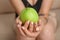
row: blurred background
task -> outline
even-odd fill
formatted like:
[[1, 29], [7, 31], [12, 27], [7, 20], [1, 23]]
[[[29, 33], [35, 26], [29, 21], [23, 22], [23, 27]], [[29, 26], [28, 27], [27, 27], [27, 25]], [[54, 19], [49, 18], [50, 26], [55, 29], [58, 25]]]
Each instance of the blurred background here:
[[[15, 17], [15, 12], [12, 6], [9, 1], [10, 0], [0, 0], [0, 40], [15, 40], [14, 25]], [[57, 24], [58, 28], [56, 34], [56, 40], [60, 40], [60, 0], [54, 0], [53, 7], [52, 5], [51, 12], [53, 12], [57, 14], [57, 18], [58, 26]]]

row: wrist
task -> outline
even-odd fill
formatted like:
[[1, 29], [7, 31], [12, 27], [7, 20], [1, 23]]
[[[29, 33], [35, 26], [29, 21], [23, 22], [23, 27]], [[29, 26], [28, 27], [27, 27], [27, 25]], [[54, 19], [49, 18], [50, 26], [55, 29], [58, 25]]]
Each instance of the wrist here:
[[41, 17], [48, 18], [49, 15], [44, 13], [39, 13], [38, 15]]
[[45, 13], [41, 13], [39, 14], [40, 20], [41, 18], [43, 22], [44, 20], [44, 24], [47, 24], [48, 20], [48, 15], [44, 14]]

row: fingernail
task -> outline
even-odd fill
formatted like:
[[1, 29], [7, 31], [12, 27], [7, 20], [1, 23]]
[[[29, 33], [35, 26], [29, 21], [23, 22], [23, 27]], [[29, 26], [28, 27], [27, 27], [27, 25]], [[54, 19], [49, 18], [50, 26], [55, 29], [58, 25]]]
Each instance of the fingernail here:
[[33, 24], [33, 22], [30, 23]]

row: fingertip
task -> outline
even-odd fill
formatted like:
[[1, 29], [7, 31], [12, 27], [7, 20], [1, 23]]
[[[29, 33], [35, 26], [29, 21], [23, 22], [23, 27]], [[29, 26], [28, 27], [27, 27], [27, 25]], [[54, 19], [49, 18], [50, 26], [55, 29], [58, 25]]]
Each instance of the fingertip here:
[[36, 25], [39, 23], [35, 22], [35, 26]]
[[26, 28], [22, 27], [20, 27], [24, 30]]
[[37, 24], [37, 21], [34, 25], [35, 30], [38, 25]]
[[26, 21], [25, 24], [29, 24], [30, 21]]
[[17, 27], [19, 28], [20, 26], [18, 23]]
[[30, 22], [30, 27], [33, 28], [34, 24], [33, 26], [33, 22]]
[[20, 24], [19, 23], [21, 24], [22, 22], [19, 18], [18, 16], [16, 19], [16, 23]]
[[36, 29], [37, 33], [40, 29], [38, 26]]
[[26, 21], [24, 25], [24, 27], [28, 28], [30, 21]]
[[34, 28], [33, 22], [30, 22], [29, 29], [30, 32], [33, 32], [33, 26]]
[[30, 23], [33, 25], [33, 22]]
[[22, 23], [22, 21], [20, 19], [19, 22], [20, 26]]
[[18, 19], [16, 19], [16, 23], [18, 23]]

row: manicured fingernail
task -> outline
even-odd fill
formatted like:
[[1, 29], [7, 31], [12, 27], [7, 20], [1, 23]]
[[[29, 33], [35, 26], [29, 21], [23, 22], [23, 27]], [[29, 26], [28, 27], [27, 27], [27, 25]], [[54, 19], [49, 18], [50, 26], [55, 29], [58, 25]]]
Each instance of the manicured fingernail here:
[[33, 22], [30, 23], [33, 24]]

